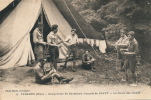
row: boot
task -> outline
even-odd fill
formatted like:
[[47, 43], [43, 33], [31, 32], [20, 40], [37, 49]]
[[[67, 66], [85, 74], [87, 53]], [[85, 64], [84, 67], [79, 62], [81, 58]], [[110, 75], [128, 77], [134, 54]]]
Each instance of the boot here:
[[96, 70], [94, 68], [90, 69], [94, 72], [96, 72]]
[[61, 84], [64, 83], [68, 83], [73, 80], [73, 76], [72, 78], [66, 78], [61, 80]]
[[92, 65], [91, 70], [94, 72], [96, 72], [96, 68], [93, 66]]
[[62, 80], [66, 78], [67, 77], [60, 76], [62, 75], [55, 74], [54, 78], [55, 76], [59, 82], [59, 84], [60, 84]]
[[76, 71], [73, 67], [72, 70], [73, 72], [77, 72]]
[[72, 71], [75, 72], [76, 72], [75, 67], [76, 63], [77, 62], [73, 61]]
[[121, 62], [121, 67], [120, 71], [124, 72], [125, 71], [124, 66], [124, 62]]

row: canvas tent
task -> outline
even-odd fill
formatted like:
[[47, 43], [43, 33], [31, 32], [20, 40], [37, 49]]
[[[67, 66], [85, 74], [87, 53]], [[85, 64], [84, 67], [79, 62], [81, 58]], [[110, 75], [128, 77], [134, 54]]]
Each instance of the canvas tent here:
[[0, 11], [1, 11], [6, 8], [9, 4], [10, 4], [15, 0], [0, 0]]
[[[39, 15], [43, 8], [44, 13], [48, 23], [51, 27], [52, 24], [58, 24], [59, 26], [58, 37], [59, 35], [60, 39], [64, 40], [67, 35], [70, 34], [71, 30], [71, 27], [77, 28], [70, 22], [64, 17], [68, 17], [66, 16], [64, 16], [58, 8], [57, 4], [53, 3], [55, 2], [51, 0], [22, 0], [18, 5], [9, 15], [3, 22], [0, 26], [0, 65], [1, 69], [2, 67], [6, 68], [16, 66], [23, 66], [35, 59], [31, 45], [30, 40], [30, 32], [32, 29], [32, 28], [37, 20]], [[91, 38], [91, 41], [94, 41], [94, 44], [97, 44], [104, 53], [105, 51], [105, 49], [106, 45], [104, 40], [101, 40], [101, 41], [98, 39], [97, 43], [93, 40], [97, 39], [92, 36], [96, 36], [93, 34], [94, 35], [87, 38]], [[60, 58], [64, 58], [67, 51], [67, 49], [65, 45], [59, 50], [60, 52]], [[80, 32], [77, 33], [80, 38], [82, 39], [85, 37], [80, 36]], [[105, 46], [101, 48], [101, 43]], [[59, 4], [57, 0], [54, 0]], [[97, 34], [94, 32], [93, 32], [93, 33]]]

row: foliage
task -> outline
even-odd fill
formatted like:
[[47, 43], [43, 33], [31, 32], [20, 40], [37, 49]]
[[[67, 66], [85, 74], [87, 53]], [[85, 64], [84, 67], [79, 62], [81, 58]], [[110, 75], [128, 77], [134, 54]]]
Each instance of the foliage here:
[[[127, 30], [126, 32], [130, 31], [134, 31], [136, 34], [135, 33], [135, 38], [137, 39], [142, 50], [143, 51], [147, 51], [151, 49], [151, 40], [150, 42], [151, 36], [151, 28], [150, 30], [151, 24], [151, 0], [70, 0], [78, 12], [85, 18], [87, 22], [91, 24], [97, 31], [105, 33], [106, 37], [108, 41], [116, 41], [119, 37], [119, 31], [121, 28], [125, 28]], [[148, 49], [143, 49], [146, 48]]]

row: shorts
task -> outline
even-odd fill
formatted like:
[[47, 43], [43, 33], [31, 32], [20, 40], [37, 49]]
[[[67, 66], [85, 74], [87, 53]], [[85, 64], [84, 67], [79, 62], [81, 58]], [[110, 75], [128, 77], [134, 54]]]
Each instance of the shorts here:
[[72, 45], [69, 49], [68, 52], [68, 56], [70, 53], [70, 56], [72, 52], [73, 55], [74, 60], [75, 59], [78, 58], [78, 54], [76, 45]]
[[117, 51], [117, 58], [120, 60], [124, 59], [123, 58], [123, 56], [120, 51]]
[[84, 69], [88, 69], [88, 70], [92, 69], [92, 66], [94, 63], [95, 62], [88, 64], [87, 63], [83, 63], [82, 66]]
[[49, 50], [50, 52], [50, 57], [51, 61], [53, 61], [59, 58], [59, 48], [54, 46], [50, 46]]
[[44, 46], [41, 44], [36, 44], [34, 48], [34, 52], [35, 54], [36, 60], [43, 59], [44, 57]]
[[51, 82], [51, 78], [48, 79], [39, 81], [39, 82], [36, 83], [40, 84], [45, 84]]
[[133, 57], [128, 57], [126, 63], [126, 69], [130, 68], [129, 69], [132, 71], [130, 72], [135, 72], [136, 64], [136, 60], [135, 56], [131, 56]]

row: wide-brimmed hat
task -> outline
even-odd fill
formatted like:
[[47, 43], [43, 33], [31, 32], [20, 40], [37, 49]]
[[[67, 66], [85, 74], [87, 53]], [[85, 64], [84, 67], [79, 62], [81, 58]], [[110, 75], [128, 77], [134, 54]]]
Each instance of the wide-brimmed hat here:
[[129, 30], [128, 35], [134, 36], [135, 34], [135, 32], [134, 31], [130, 31]]
[[76, 29], [72, 29], [71, 32], [74, 31], [75, 33]]
[[45, 25], [41, 24], [36, 25], [40, 28], [45, 27], [43, 26]]

